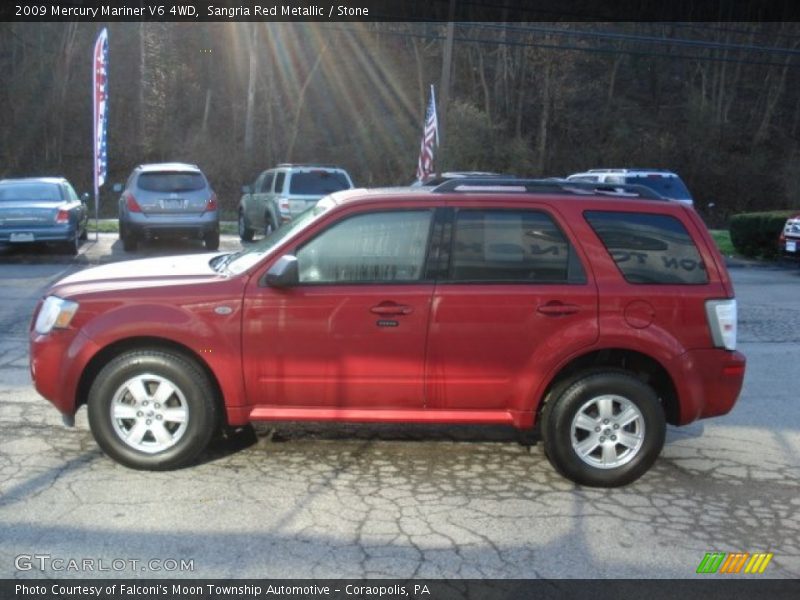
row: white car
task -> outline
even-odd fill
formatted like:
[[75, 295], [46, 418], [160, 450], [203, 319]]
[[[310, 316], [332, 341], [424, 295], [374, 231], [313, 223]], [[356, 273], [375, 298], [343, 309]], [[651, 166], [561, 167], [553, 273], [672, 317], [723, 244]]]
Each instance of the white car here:
[[783, 231], [780, 237], [781, 250], [786, 255], [796, 257], [800, 256], [800, 213], [786, 220]]
[[617, 169], [592, 169], [588, 171], [572, 174], [567, 177], [567, 181], [574, 181], [598, 183], [642, 185], [653, 190], [663, 197], [679, 201], [693, 207], [693, 199], [688, 189], [680, 177], [675, 173], [667, 170], [657, 169], [629, 169], [619, 168]]

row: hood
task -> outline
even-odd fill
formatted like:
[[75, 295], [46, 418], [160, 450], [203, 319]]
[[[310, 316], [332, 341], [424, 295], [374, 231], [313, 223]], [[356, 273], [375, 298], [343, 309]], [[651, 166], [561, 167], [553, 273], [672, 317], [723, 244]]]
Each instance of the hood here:
[[136, 289], [190, 284], [228, 279], [211, 268], [209, 261], [220, 253], [173, 256], [119, 262], [82, 270], [59, 281], [51, 287], [49, 293], [63, 297], [69, 297], [81, 294], [130, 289]]

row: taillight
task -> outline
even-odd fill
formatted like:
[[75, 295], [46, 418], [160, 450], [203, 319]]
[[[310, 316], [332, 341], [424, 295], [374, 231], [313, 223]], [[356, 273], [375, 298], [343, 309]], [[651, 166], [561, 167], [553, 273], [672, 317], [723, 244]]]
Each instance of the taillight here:
[[141, 209], [134, 196], [130, 193], [125, 195], [126, 206], [130, 212], [141, 212]]
[[290, 212], [290, 203], [288, 198], [277, 198], [277, 202], [279, 210], [283, 215], [288, 216]]
[[737, 304], [735, 299], [726, 299], [722, 300], [708, 300], [706, 303], [706, 314], [713, 341], [715, 347], [722, 348], [733, 351], [736, 347], [737, 335]]
[[212, 194], [208, 200], [206, 206], [206, 211], [212, 211], [217, 210], [218, 205], [217, 198], [216, 194], [212, 192]]
[[66, 210], [60, 209], [57, 214], [55, 220], [57, 224], [68, 224], [70, 219], [69, 218], [69, 212]]

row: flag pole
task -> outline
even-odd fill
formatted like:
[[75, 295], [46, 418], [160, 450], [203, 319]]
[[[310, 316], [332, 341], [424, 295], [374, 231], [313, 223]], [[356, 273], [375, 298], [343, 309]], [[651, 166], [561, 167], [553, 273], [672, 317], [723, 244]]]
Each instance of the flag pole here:
[[92, 144], [93, 150], [93, 163], [92, 172], [94, 195], [95, 233], [95, 241], [99, 242], [99, 222], [98, 218], [99, 210], [99, 202], [98, 198], [99, 194], [98, 181], [98, 149], [97, 136], [98, 116], [96, 83], [97, 73], [97, 47], [98, 37], [93, 48], [91, 65], [92, 69], [91, 73], [91, 77], [93, 113], [93, 140]]

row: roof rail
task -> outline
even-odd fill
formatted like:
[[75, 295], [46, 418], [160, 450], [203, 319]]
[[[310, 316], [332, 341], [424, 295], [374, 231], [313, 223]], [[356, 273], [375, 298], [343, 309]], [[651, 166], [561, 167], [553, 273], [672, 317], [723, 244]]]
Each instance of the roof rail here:
[[307, 167], [325, 168], [342, 169], [339, 166], [330, 164], [306, 163], [279, 163], [276, 168]]
[[449, 180], [432, 189], [431, 193], [444, 193], [455, 192], [459, 193], [478, 192], [529, 193], [575, 195], [606, 195], [620, 197], [631, 197], [655, 200], [668, 200], [655, 191], [645, 186], [634, 184], [618, 184], [566, 181], [547, 179], [495, 178], [464, 178]]

